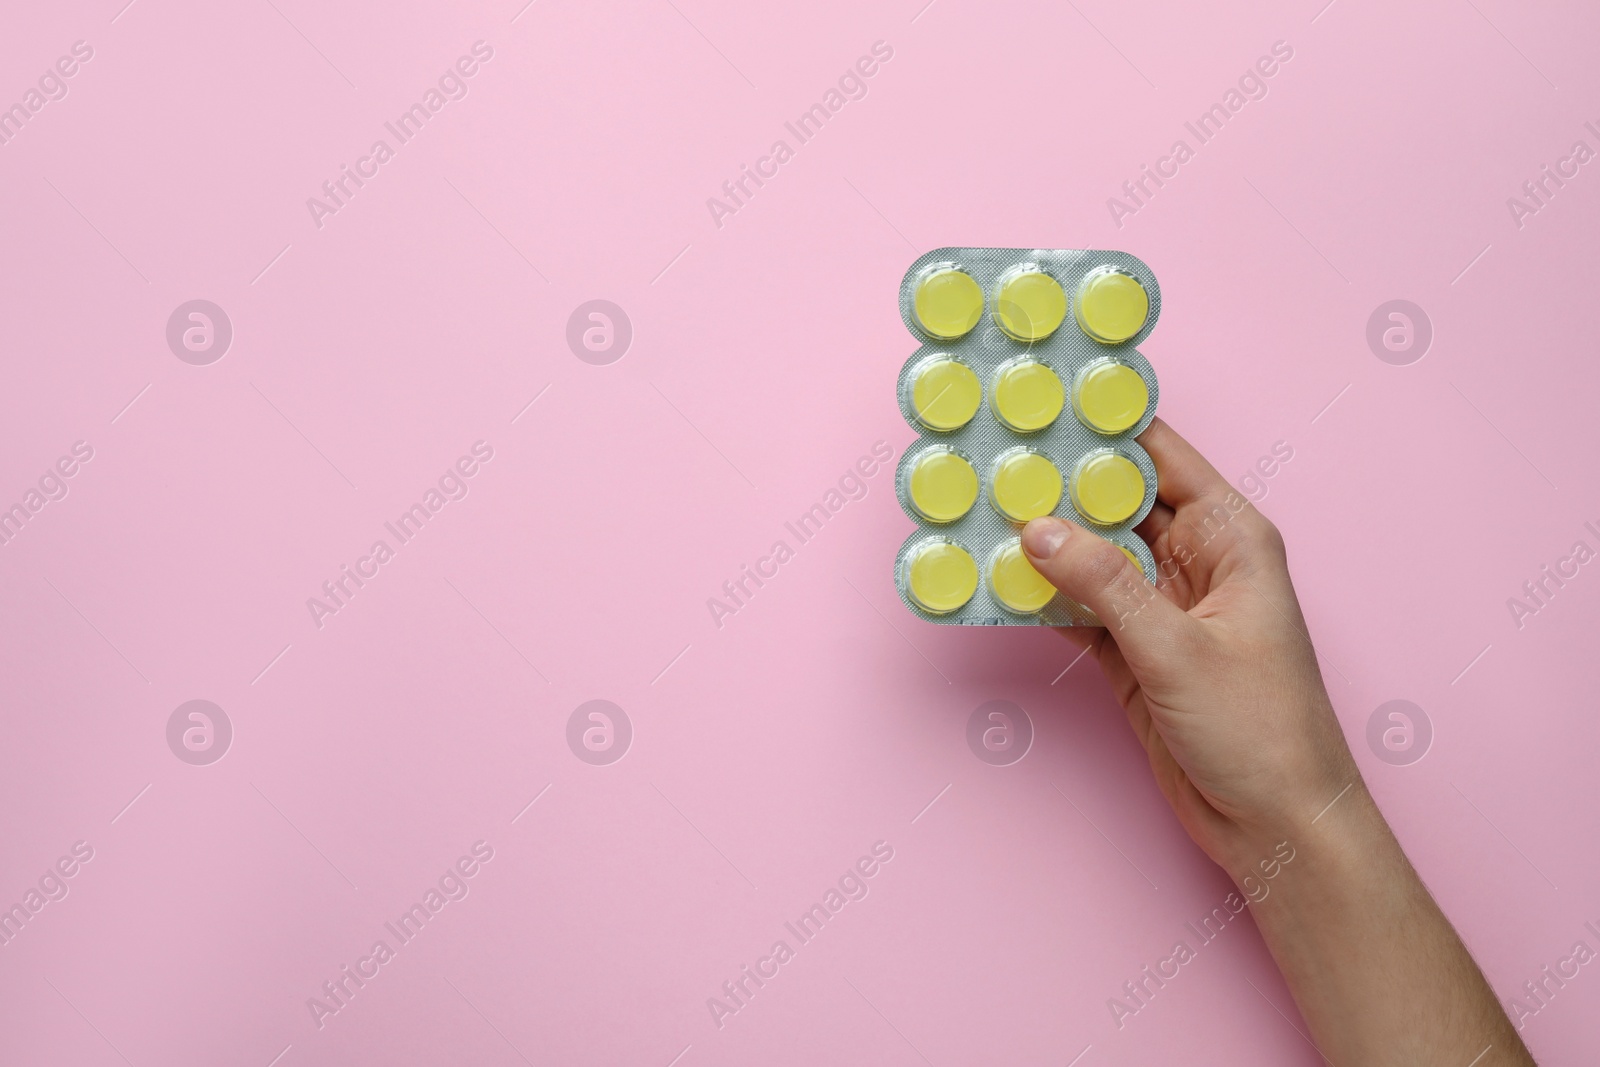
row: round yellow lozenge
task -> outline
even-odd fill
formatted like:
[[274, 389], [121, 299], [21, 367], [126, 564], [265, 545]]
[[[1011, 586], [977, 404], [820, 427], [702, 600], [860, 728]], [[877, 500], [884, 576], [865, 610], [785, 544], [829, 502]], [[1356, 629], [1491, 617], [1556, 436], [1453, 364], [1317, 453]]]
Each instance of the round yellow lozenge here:
[[949, 541], [934, 538], [915, 548], [907, 561], [906, 582], [910, 598], [922, 609], [933, 614], [947, 614], [960, 608], [972, 598], [979, 582], [977, 565], [967, 550]]
[[1024, 522], [1053, 512], [1060, 500], [1063, 487], [1061, 475], [1053, 462], [1041, 453], [1019, 449], [1001, 455], [996, 463], [991, 484], [991, 501], [998, 512], [1015, 522]]
[[914, 414], [921, 423], [931, 429], [941, 431], [955, 430], [967, 424], [978, 411], [982, 398], [982, 388], [976, 373], [965, 364], [947, 356], [938, 356], [927, 361], [914, 372], [912, 403]]
[[1023, 552], [1019, 540], [1013, 539], [996, 553], [991, 563], [989, 574], [990, 587], [996, 599], [1005, 607], [1015, 612], [1029, 614], [1042, 610], [1054, 596], [1057, 590], [1032, 565]]
[[1123, 553], [1135, 566], [1142, 574], [1146, 573], [1143, 564], [1135, 554], [1129, 549], [1119, 544], [1118, 547]]
[[1073, 400], [1075, 413], [1086, 427], [1096, 432], [1107, 435], [1120, 433], [1134, 426], [1143, 418], [1149, 403], [1148, 388], [1143, 378], [1131, 366], [1111, 360], [1100, 360], [1083, 369], [1074, 382]]
[[970, 462], [958, 453], [943, 447], [928, 450], [913, 461], [909, 478], [908, 493], [913, 509], [924, 518], [934, 523], [948, 523], [959, 519], [971, 509], [977, 498], [979, 486], [977, 473]]
[[1060, 378], [1051, 368], [1036, 360], [1026, 359], [1012, 362], [997, 373], [992, 394], [992, 404], [997, 418], [1012, 430], [1025, 433], [1043, 429], [1055, 421], [1064, 406], [1065, 390]]
[[983, 294], [978, 284], [968, 273], [954, 266], [947, 265], [930, 270], [916, 285], [913, 303], [916, 320], [923, 330], [937, 339], [954, 339], [965, 335], [975, 327], [983, 312]]
[[1089, 337], [1104, 344], [1119, 344], [1136, 335], [1144, 327], [1149, 311], [1149, 297], [1142, 284], [1134, 275], [1117, 267], [1103, 266], [1091, 271], [1081, 280], [1076, 293], [1075, 314], [1078, 324]]
[[1081, 460], [1074, 472], [1071, 487], [1071, 495], [1074, 506], [1089, 521], [1103, 525], [1113, 525], [1123, 522], [1136, 513], [1143, 501], [1145, 490], [1145, 479], [1138, 467], [1126, 456], [1107, 450], [1090, 453]]
[[1059, 327], [1065, 318], [1067, 303], [1065, 292], [1057, 281], [1036, 266], [1028, 265], [1014, 269], [1003, 276], [996, 290], [994, 315], [996, 323], [1006, 335], [1018, 341], [1033, 342], [1046, 338]]

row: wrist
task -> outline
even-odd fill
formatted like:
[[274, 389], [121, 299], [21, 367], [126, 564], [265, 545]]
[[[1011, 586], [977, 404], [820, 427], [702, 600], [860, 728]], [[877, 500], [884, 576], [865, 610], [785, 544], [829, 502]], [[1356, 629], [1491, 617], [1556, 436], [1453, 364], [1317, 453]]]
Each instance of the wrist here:
[[1344, 903], [1381, 893], [1386, 889], [1413, 879], [1409, 864], [1365, 784], [1358, 777], [1335, 791], [1327, 800], [1261, 827], [1233, 842], [1223, 866], [1248, 901], [1273, 910], [1317, 910], [1336, 901]]
[[1345, 775], [1329, 768], [1320, 774], [1309, 773], [1297, 777], [1298, 787], [1279, 790], [1277, 802], [1232, 821], [1231, 831], [1214, 857], [1249, 899], [1258, 899], [1252, 888], [1277, 877], [1280, 868], [1310, 856], [1316, 867], [1329, 875], [1352, 868], [1393, 842], [1392, 835], [1352, 760]]
[[1226, 789], [1219, 807], [1228, 817], [1230, 842], [1223, 866], [1240, 879], [1242, 869], [1254, 866], [1284, 840], [1303, 840], [1316, 828], [1325, 828], [1339, 813], [1351, 808], [1367, 814], [1377, 813], [1330, 703], [1319, 693], [1317, 697], [1290, 701], [1269, 714], [1258, 712], [1253, 716], [1257, 740], [1244, 763], [1248, 769], [1233, 788]]

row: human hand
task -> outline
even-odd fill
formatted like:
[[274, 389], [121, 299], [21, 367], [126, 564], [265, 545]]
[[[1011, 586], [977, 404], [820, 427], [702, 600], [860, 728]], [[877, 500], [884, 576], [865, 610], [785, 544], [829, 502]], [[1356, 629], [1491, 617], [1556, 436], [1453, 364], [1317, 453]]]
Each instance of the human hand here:
[[1037, 570], [1069, 597], [1095, 611], [1106, 627], [1061, 630], [1097, 659], [1144, 747], [1159, 786], [1193, 840], [1236, 879], [1353, 783], [1366, 792], [1328, 697], [1288, 572], [1284, 543], [1277, 529], [1177, 433], [1157, 418], [1139, 438], [1159, 470], [1158, 502], [1137, 530], [1149, 544], [1159, 568], [1153, 588], [1121, 549], [1083, 527], [1055, 516], [1032, 520], [1022, 534], [1022, 547]]

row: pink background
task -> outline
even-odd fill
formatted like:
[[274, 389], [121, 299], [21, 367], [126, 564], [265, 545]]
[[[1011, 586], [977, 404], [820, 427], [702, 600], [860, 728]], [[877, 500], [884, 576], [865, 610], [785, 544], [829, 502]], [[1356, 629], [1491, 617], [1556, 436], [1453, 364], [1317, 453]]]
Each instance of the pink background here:
[[[433, 4], [72, 0], [11, 6], [0, 41], [0, 105], [15, 102], [79, 39], [95, 54], [1, 150], [0, 505], [10, 507], [78, 440], [95, 454], [1, 551], [0, 905], [10, 906], [80, 839], [95, 855], [0, 953], [0, 1062], [90, 1064], [1203, 1064], [1320, 1062], [1252, 924], [1237, 922], [1119, 1030], [1106, 1003], [1231, 890], [1171, 818], [1104, 683], [1055, 634], [926, 626], [897, 602], [889, 562], [910, 527], [883, 472], [719, 629], [706, 604], [881, 439], [898, 453], [914, 436], [894, 407], [894, 374], [914, 344], [897, 317], [895, 285], [916, 252], [945, 244], [1124, 248], [1152, 264], [1167, 302], [1145, 352], [1162, 378], [1162, 414], [1236, 480], [1281, 440], [1293, 449], [1260, 504], [1281, 527], [1332, 693], [1363, 770], [1419, 868], [1506, 999], [1600, 922], [1595, 706], [1600, 565], [1589, 564], [1519, 630], [1506, 601], [1600, 522], [1594, 306], [1600, 174], [1589, 164], [1519, 229], [1505, 202], [1600, 120], [1593, 6], [1479, 1], [1020, 5], [954, 0], [762, 5], [706, 0]], [[305, 604], [480, 439], [494, 459], [321, 630]], [[306, 1005], [479, 839], [495, 850], [469, 886], [319, 1030]], [[894, 859], [721, 1030], [706, 1005], [878, 840]], [[494, 58], [320, 230], [305, 204], [480, 39]], [[1294, 58], [1138, 212], [1115, 226], [1105, 203], [1281, 39]], [[1523, 1030], [1543, 1063], [1599, 1058], [1600, 972], [1586, 966]], [[1037, 736], [1019, 763], [991, 767], [967, 748], [968, 715], [996, 698], [1025, 707]], [[1367, 348], [1367, 316], [1396, 297], [1422, 306], [1436, 335], [1420, 362], [1392, 367]], [[1402, 697], [1431, 718], [1433, 749], [1409, 767], [1380, 762], [1364, 740], [1372, 710]], [[224, 359], [193, 367], [167, 349], [167, 317], [195, 297], [220, 304], [235, 330]], [[625, 308], [635, 336], [620, 362], [590, 366], [564, 340], [569, 314], [596, 297]], [[219, 704], [235, 729], [225, 759], [193, 767], [167, 747], [167, 718], [191, 698]], [[567, 746], [568, 716], [596, 697], [620, 704], [634, 727], [626, 759], [594, 767]], [[894, 55], [809, 144], [784, 130], [880, 39]], [[797, 154], [719, 229], [705, 202], [781, 137]]]

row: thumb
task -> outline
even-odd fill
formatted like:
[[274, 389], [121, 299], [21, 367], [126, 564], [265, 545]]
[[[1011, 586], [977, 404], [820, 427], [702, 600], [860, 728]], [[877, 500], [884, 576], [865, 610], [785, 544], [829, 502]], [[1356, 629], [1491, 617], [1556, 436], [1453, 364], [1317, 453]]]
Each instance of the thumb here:
[[1187, 614], [1155, 589], [1121, 548], [1079, 525], [1053, 516], [1030, 520], [1020, 537], [1024, 553], [1037, 571], [1070, 598], [1094, 611], [1108, 630], [1136, 675], [1159, 670], [1163, 663], [1169, 663], [1193, 633], [1194, 622]]

